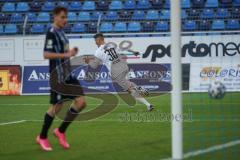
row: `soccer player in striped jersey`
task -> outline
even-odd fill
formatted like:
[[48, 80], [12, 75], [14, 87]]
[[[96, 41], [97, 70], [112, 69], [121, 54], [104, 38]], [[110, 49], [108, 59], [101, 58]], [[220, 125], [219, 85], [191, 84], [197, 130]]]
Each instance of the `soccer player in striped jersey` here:
[[67, 9], [63, 7], [56, 7], [53, 12], [54, 21], [52, 25], [48, 30], [46, 34], [44, 49], [44, 58], [49, 60], [49, 72], [52, 73], [56, 71], [56, 76], [50, 75], [50, 85], [51, 89], [50, 92], [50, 106], [45, 115], [43, 125], [40, 133], [36, 139], [37, 142], [43, 150], [47, 151], [51, 151], [52, 149], [47, 137], [49, 129], [54, 119], [55, 115], [59, 112], [63, 105], [62, 103], [64, 99], [73, 99], [74, 101], [73, 105], [67, 112], [63, 122], [61, 123], [59, 127], [54, 130], [53, 134], [58, 140], [60, 144], [64, 149], [68, 149], [70, 146], [66, 139], [65, 133], [68, 127], [71, 123], [77, 116], [78, 114], [86, 105], [83, 93], [79, 93], [79, 96], [73, 95], [69, 95], [58, 91], [52, 86], [59, 85], [59, 86], [68, 84], [72, 87], [80, 87], [79, 81], [71, 75], [71, 71], [70, 58], [76, 55], [78, 51], [78, 48], [69, 49], [69, 42], [63, 31], [64, 26], [67, 24]]

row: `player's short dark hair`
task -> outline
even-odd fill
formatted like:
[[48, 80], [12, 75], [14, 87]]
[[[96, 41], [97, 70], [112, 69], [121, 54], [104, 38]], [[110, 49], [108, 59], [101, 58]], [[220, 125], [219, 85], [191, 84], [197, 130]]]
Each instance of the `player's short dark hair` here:
[[94, 39], [99, 38], [104, 38], [104, 35], [102, 33], [98, 33], [94, 35]]
[[58, 6], [54, 8], [53, 13], [54, 16], [60, 14], [61, 12], [65, 12], [67, 14], [68, 13], [68, 9], [62, 6]]

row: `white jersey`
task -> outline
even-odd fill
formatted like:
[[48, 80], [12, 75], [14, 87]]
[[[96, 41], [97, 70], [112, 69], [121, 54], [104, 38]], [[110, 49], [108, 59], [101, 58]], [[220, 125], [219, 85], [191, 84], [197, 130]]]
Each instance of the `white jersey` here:
[[118, 76], [121, 73], [127, 70], [128, 70], [128, 68], [127, 64], [122, 58], [122, 57], [114, 47], [111, 47], [104, 44], [105, 45], [102, 45], [97, 49], [95, 53], [95, 57], [96, 57], [101, 60], [104, 65], [106, 65], [106, 66], [111, 74], [112, 78], [114, 78]]

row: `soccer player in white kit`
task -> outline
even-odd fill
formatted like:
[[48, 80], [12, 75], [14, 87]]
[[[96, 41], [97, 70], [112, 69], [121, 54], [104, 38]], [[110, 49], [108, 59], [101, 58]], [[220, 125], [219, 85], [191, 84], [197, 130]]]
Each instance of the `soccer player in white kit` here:
[[137, 101], [147, 106], [147, 111], [151, 111], [155, 108], [142, 96], [147, 95], [148, 95], [148, 92], [143, 88], [139, 86], [138, 86], [132, 82], [127, 78], [129, 70], [128, 66], [125, 60], [124, 61], [119, 53], [118, 54], [118, 49], [112, 46], [105, 43], [103, 34], [99, 33], [94, 36], [96, 44], [98, 48], [95, 53], [95, 59], [91, 60], [89, 59], [85, 59], [85, 62], [91, 66], [91, 67], [95, 68], [102, 63], [107, 67], [111, 75], [112, 80], [122, 87], [123, 89], [124, 90], [129, 92], [135, 99]]

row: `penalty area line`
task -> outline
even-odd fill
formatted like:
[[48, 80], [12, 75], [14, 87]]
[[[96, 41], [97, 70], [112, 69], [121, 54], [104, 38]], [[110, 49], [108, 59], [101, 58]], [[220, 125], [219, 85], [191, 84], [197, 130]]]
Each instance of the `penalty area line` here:
[[[232, 141], [225, 143], [221, 144], [212, 146], [207, 148], [194, 151], [189, 152], [184, 154], [183, 157], [185, 159], [192, 157], [195, 157], [196, 156], [205, 154], [213, 152], [227, 148], [232, 147], [236, 145], [239, 145], [240, 143], [240, 139]], [[172, 158], [167, 158], [165, 159], [161, 159], [164, 160], [172, 160]]]
[[13, 121], [0, 123], [0, 126], [9, 125], [14, 124], [23, 123], [27, 121], [25, 120], [20, 120], [18, 121]]

